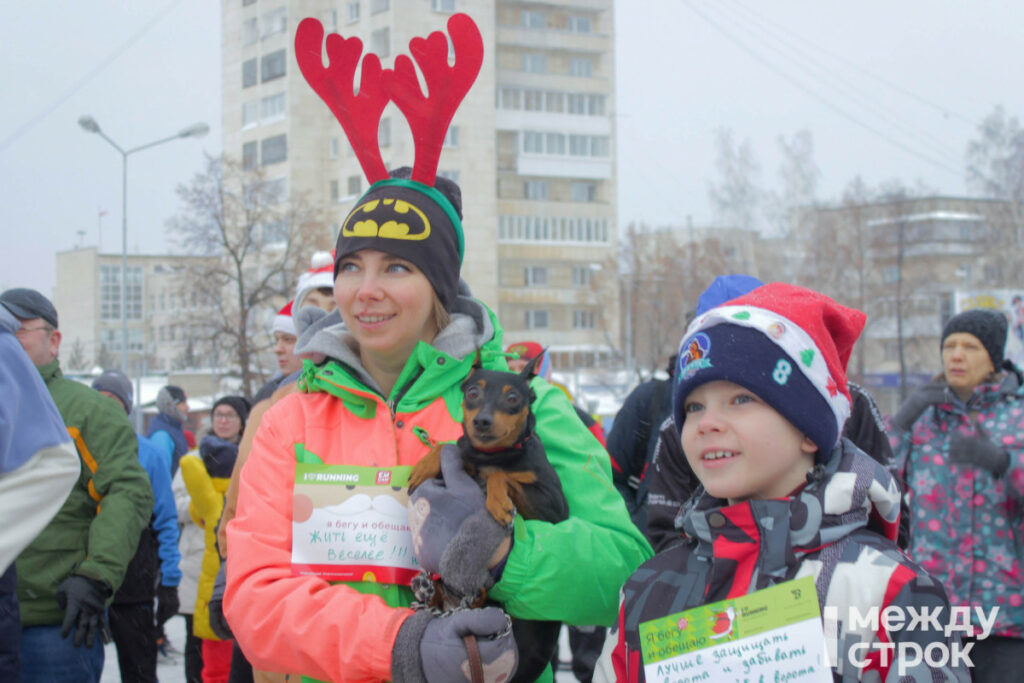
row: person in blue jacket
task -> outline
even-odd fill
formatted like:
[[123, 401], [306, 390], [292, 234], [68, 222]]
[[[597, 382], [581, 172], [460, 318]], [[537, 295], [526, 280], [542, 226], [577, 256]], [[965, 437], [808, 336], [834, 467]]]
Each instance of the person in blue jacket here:
[[16, 557], [42, 530], [60, 509], [79, 476], [81, 467], [79, 458], [54, 402], [33, 363], [17, 339], [22, 324], [4, 305], [0, 304], [0, 520], [5, 520], [0, 535], [0, 671], [11, 680], [21, 680], [21, 622], [16, 590]]
[[[163, 624], [178, 611], [179, 603], [177, 587], [181, 579], [177, 517], [170, 476], [163, 454], [152, 441], [137, 435], [139, 447], [139, 460], [149, 477], [155, 501], [151, 523], [141, 534], [138, 549], [129, 566], [123, 583], [116, 593], [109, 611], [110, 627], [117, 651], [121, 680], [156, 683], [158, 633]], [[132, 386], [128, 377], [118, 370], [108, 370], [94, 380], [91, 387], [116, 401], [130, 414], [132, 404]], [[154, 615], [154, 596], [158, 602]]]
[[159, 390], [156, 403], [159, 412], [150, 422], [146, 435], [160, 450], [164, 455], [171, 477], [176, 473], [181, 456], [187, 452], [189, 447], [185, 436], [183, 424], [188, 414], [187, 396], [182, 388], [172, 385], [166, 385]]

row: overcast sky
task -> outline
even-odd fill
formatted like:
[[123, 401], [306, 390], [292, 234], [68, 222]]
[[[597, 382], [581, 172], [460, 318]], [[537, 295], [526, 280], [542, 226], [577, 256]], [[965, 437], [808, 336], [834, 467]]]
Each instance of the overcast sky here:
[[[979, 121], [1001, 103], [1011, 115], [1024, 116], [1024, 93], [1017, 75], [1022, 34], [1018, 5], [1010, 1], [861, 0], [857, 2], [718, 0], [617, 0], [617, 49], [619, 213], [621, 223], [711, 223], [707, 184], [715, 180], [715, 130], [730, 129], [737, 141], [749, 140], [760, 164], [764, 189], [777, 188], [777, 139], [807, 128], [814, 136], [816, 161], [822, 173], [818, 199], [835, 198], [858, 173], [870, 186], [896, 178], [910, 185], [921, 182], [944, 194], [963, 194], [963, 152]], [[203, 169], [203, 153], [220, 153], [220, 3], [213, 0], [66, 0], [57, 3], [11, 2], [0, 28], [4, 107], [0, 108], [0, 230], [4, 239], [0, 287], [31, 286], [50, 294], [55, 282], [55, 253], [79, 244], [96, 245], [101, 227], [104, 251], [121, 251], [121, 156], [100, 137], [80, 130], [77, 119], [87, 113], [125, 150], [168, 136], [197, 121], [212, 127], [207, 138], [178, 140], [129, 156], [129, 249], [153, 252], [165, 249], [165, 222], [180, 208], [173, 188]]]

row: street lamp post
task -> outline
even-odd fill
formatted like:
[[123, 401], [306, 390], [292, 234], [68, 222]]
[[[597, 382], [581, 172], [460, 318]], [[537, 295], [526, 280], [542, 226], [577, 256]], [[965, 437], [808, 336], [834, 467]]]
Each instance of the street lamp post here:
[[122, 340], [121, 347], [121, 370], [127, 374], [129, 371], [127, 361], [128, 335], [127, 328], [126, 293], [127, 284], [127, 220], [126, 216], [127, 200], [127, 161], [129, 155], [179, 138], [200, 137], [205, 136], [209, 131], [209, 126], [204, 123], [197, 123], [187, 127], [175, 134], [149, 143], [125, 150], [101, 130], [94, 118], [85, 114], [77, 120], [81, 128], [88, 132], [98, 134], [121, 154], [122, 158], [122, 249], [120, 295], [120, 309]]

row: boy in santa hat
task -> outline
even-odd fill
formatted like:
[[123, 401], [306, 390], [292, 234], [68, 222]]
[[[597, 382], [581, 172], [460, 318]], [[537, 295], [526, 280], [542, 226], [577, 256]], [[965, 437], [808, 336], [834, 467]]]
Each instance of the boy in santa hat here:
[[820, 608], [839, 619], [825, 619], [826, 647], [835, 680], [920, 681], [970, 679], [960, 663], [931, 667], [926, 658], [900, 660], [894, 647], [911, 640], [923, 650], [933, 643], [951, 653], [953, 645], [943, 629], [927, 624], [888, 629], [884, 619], [877, 625], [851, 621], [852, 607], [861, 615], [891, 607], [908, 617], [925, 609], [945, 627], [951, 614], [943, 587], [899, 551], [893, 541], [898, 527], [900, 489], [888, 470], [840, 436], [851, 405], [845, 372], [851, 350], [864, 324], [865, 316], [809, 289], [773, 282], [705, 313], [691, 323], [680, 345], [673, 394], [673, 412], [687, 460], [703, 485], [678, 515], [679, 542], [643, 564], [624, 585], [617, 638], [611, 660], [618, 680], [645, 681], [639, 624], [698, 606], [738, 597], [801, 577], [814, 577]]

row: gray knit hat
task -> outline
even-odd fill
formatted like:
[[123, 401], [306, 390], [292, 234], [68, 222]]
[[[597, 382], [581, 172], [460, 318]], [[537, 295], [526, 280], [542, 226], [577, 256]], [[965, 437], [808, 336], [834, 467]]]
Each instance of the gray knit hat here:
[[1007, 336], [1007, 320], [1005, 315], [999, 311], [980, 309], [972, 309], [953, 316], [944, 327], [940, 344], [940, 351], [948, 335], [959, 332], [971, 334], [979, 340], [987, 351], [993, 366], [997, 369], [1003, 364], [1004, 352]]
[[132, 408], [133, 400], [133, 391], [131, 382], [127, 376], [119, 370], [114, 369], [105, 371], [92, 382], [92, 388], [98, 391], [105, 391], [110, 393], [117, 397], [125, 408], [126, 412], [130, 413]]

